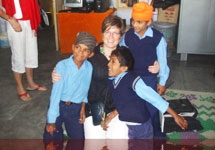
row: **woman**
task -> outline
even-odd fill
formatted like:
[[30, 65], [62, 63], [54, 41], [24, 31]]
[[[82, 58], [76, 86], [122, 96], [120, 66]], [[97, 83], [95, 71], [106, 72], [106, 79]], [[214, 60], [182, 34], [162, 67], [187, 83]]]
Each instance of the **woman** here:
[[[38, 67], [38, 57], [37, 34], [37, 30], [40, 23], [40, 15], [38, 1], [36, 0], [2, 0], [2, 6], [6, 9], [5, 13], [1, 8], [0, 11], [0, 17], [1, 17], [8, 21], [7, 26], [7, 31], [11, 52], [11, 57], [12, 69], [16, 85], [17, 94], [20, 100], [27, 101], [33, 99], [27, 91], [46, 91], [47, 89], [46, 87], [38, 84], [34, 81], [33, 74], [33, 69]], [[25, 89], [22, 78], [24, 73], [26, 73], [27, 84], [27, 88]]]
[[[102, 139], [111, 138], [109, 139], [121, 138], [123, 133], [123, 129], [128, 127], [121, 123], [114, 123], [118, 126], [112, 126], [106, 131], [103, 130], [100, 125], [95, 119], [102, 115], [100, 111], [100, 113], [95, 109], [100, 105], [104, 104], [104, 111], [105, 115], [110, 115], [114, 108], [112, 101], [112, 96], [108, 89], [108, 67], [107, 65], [109, 61], [111, 52], [116, 49], [120, 41], [121, 36], [124, 30], [124, 25], [122, 19], [117, 16], [109, 16], [103, 21], [102, 26], [102, 38], [103, 42], [98, 44], [94, 52], [94, 56], [89, 59], [93, 66], [93, 74], [90, 89], [88, 95], [88, 104], [86, 108], [86, 119], [84, 124], [85, 134], [85, 139]], [[102, 121], [99, 118], [98, 121]]]

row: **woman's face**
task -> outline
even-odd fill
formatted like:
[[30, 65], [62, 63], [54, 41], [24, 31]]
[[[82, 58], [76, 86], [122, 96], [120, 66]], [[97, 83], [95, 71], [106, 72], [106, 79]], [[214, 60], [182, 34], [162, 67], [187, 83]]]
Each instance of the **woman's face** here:
[[119, 28], [115, 26], [110, 26], [112, 27], [107, 28], [103, 34], [102, 35], [104, 46], [105, 47], [109, 48], [114, 49], [116, 48], [120, 41], [121, 36], [120, 31], [120, 29]]

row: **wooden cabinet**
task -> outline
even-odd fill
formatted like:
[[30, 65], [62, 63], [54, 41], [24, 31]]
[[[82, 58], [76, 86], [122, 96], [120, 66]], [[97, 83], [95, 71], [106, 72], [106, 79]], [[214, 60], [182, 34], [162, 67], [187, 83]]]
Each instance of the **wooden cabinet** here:
[[215, 53], [215, 42], [214, 38], [215, 32], [215, 0], [181, 0], [180, 13], [179, 27], [177, 52], [182, 54], [181, 55], [181, 60], [187, 60], [187, 54], [210, 54], [214, 55]]
[[109, 10], [103, 13], [99, 13], [93, 12], [87, 13], [67, 12], [61, 12], [57, 13], [58, 27], [58, 32], [60, 51], [62, 54], [67, 53], [72, 53], [72, 44], [74, 43], [75, 39], [77, 33], [81, 31], [86, 31], [92, 34], [96, 37], [97, 42], [101, 42], [102, 40], [101, 28], [103, 20], [108, 16], [114, 13], [114, 9], [109, 9]]

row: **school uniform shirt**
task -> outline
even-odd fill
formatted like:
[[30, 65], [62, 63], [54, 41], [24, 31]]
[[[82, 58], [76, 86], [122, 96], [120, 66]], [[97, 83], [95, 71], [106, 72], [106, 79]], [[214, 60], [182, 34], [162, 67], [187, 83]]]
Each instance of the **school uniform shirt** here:
[[[165, 37], [162, 37], [159, 43], [156, 48], [157, 59], [159, 64], [160, 68], [158, 76], [160, 80], [159, 81], [159, 85], [165, 86], [167, 80], [169, 76], [169, 72], [170, 72], [169, 68], [167, 64], [167, 44], [164, 38]], [[147, 36], [149, 37], [153, 37], [153, 31], [151, 27], [148, 27], [148, 28], [142, 37], [141, 38], [137, 32], [134, 32], [134, 33], [140, 40], [146, 38]], [[126, 44], [125, 39], [125, 33], [122, 37], [119, 45], [121, 46], [125, 46], [129, 48]]]
[[92, 75], [92, 71], [93, 69], [91, 63], [86, 60], [83, 62], [82, 66], [78, 69], [77, 65], [74, 63], [73, 59], [73, 55], [68, 58], [61, 61], [56, 65], [56, 73], [61, 74], [61, 80], [53, 84], [53, 86], [50, 99], [50, 104], [49, 109], [47, 115], [47, 122], [50, 123], [55, 123], [56, 119], [60, 114], [59, 113], [59, 105], [60, 101], [70, 101], [70, 102], [79, 104], [83, 102], [87, 103], [88, 101], [87, 97], [90, 84]]
[[[155, 107], [162, 113], [165, 113], [167, 110], [169, 106], [169, 103], [165, 100], [156, 92], [150, 87], [146, 85], [142, 79], [138, 76], [137, 77], [135, 81], [134, 79], [133, 87], [130, 87], [134, 89], [133, 90], [141, 99], [146, 101], [150, 103]], [[122, 78], [129, 72], [124, 72], [114, 78], [114, 81], [113, 81], [116, 86], [120, 84], [120, 80], [124, 79]]]

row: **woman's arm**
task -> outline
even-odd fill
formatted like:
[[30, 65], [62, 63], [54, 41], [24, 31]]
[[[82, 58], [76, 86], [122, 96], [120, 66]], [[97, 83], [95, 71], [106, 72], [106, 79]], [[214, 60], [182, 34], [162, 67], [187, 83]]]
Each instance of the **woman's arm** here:
[[0, 8], [0, 17], [1, 17], [10, 23], [13, 28], [16, 32], [21, 32], [22, 30], [21, 26], [17, 20], [13, 17], [11, 17], [4, 12], [3, 9]]

